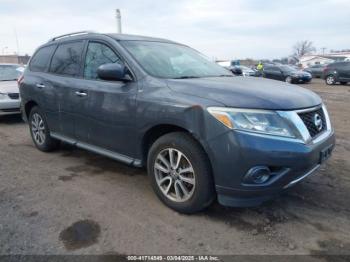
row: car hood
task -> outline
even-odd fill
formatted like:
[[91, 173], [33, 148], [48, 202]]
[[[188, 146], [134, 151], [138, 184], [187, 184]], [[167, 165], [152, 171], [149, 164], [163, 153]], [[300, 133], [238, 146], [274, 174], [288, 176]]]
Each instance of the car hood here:
[[295, 85], [290, 84], [278, 81], [261, 78], [231, 77], [210, 77], [208, 78], [178, 79], [170, 79], [166, 81], [171, 90], [194, 96], [205, 98], [218, 102], [228, 107], [280, 110], [289, 110], [312, 107], [322, 103], [321, 98], [313, 92]]
[[0, 93], [19, 93], [18, 84], [17, 86], [17, 81], [0, 81]]

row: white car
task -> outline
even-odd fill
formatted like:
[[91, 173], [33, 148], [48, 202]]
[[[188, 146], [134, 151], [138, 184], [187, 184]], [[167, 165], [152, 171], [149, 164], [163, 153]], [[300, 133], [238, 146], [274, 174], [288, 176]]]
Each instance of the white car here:
[[20, 114], [20, 100], [19, 91], [17, 83], [17, 80], [22, 73], [24, 69], [24, 67], [20, 65], [16, 64], [0, 64], [0, 116], [4, 115], [15, 114]]

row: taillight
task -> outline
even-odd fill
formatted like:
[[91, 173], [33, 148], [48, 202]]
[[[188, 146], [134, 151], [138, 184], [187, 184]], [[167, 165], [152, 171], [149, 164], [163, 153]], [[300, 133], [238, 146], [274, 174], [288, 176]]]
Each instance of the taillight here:
[[20, 85], [23, 81], [24, 79], [24, 75], [23, 74], [17, 79], [17, 83], [19, 87]]

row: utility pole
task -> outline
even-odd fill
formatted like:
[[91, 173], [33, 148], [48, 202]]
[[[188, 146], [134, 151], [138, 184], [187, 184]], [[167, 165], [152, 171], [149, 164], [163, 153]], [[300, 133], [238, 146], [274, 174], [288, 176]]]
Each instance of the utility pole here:
[[116, 9], [116, 19], [117, 33], [121, 34], [122, 33], [121, 18], [121, 14], [119, 9]]
[[17, 49], [17, 56], [21, 55], [18, 53], [20, 52], [19, 48], [19, 44], [17, 32], [16, 27], [14, 27], [14, 31], [16, 43]]
[[326, 47], [322, 47], [321, 49], [322, 51], [322, 55], [326, 54], [325, 53], [326, 48], [327, 49]]

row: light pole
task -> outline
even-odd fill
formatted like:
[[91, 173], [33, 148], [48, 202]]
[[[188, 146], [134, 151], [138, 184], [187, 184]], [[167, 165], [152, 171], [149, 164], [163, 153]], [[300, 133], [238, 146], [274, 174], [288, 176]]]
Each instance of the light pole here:
[[121, 14], [119, 9], [116, 9], [116, 19], [117, 33], [121, 34], [122, 33], [121, 22]]

